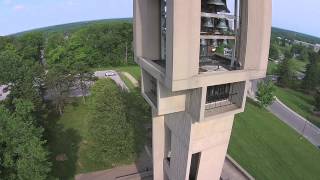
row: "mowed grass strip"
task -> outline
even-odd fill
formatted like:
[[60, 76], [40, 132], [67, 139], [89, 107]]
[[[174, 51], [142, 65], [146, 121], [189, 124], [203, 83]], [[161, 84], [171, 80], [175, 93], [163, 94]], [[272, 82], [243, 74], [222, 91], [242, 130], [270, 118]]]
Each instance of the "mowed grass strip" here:
[[299, 134], [278, 119], [268, 111], [259, 107], [253, 102], [249, 100], [246, 106], [245, 112], [236, 116], [236, 118], [229, 147], [229, 154], [243, 167], [258, 180], [262, 179], [268, 180], [272, 179], [291, 180], [300, 180], [304, 179], [313, 180], [318, 180], [320, 176], [320, 150], [318, 149], [303, 138], [301, 139]]
[[308, 120], [315, 125], [319, 127], [320, 127], [320, 117], [313, 114], [313, 112], [312, 112], [314, 108], [313, 103], [314, 105], [314, 97], [310, 95], [297, 91], [290, 89], [278, 87], [276, 89], [275, 95], [285, 104], [290, 108]]

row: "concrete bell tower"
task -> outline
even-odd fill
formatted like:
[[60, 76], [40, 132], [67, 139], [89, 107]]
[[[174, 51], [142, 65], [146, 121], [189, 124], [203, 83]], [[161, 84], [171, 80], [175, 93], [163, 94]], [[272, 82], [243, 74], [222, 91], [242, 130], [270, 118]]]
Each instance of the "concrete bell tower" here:
[[271, 0], [134, 0], [134, 27], [135, 61], [142, 67], [142, 95], [152, 108], [153, 123], [152, 127], [153, 133], [153, 171], [155, 180], [219, 180], [228, 146], [235, 114], [243, 112], [245, 105], [247, 89], [249, 80], [265, 77], [267, 68], [271, 29]]

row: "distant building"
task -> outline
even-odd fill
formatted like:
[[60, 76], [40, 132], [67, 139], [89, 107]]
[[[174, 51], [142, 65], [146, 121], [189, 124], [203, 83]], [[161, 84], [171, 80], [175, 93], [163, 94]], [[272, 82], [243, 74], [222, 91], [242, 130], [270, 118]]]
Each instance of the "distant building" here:
[[304, 46], [305, 47], [310, 48], [314, 50], [314, 52], [319, 52], [320, 50], [320, 44], [314, 44], [302, 41], [294, 40], [293, 44], [298, 45]]

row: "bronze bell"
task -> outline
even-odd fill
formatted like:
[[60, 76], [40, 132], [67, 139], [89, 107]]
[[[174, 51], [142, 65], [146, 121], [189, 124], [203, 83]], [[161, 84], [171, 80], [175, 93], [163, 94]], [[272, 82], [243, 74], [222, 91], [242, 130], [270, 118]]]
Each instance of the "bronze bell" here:
[[205, 19], [204, 17], [203, 27], [208, 28], [214, 28], [214, 24], [212, 18], [206, 17]]
[[224, 38], [223, 43], [226, 47], [228, 45], [228, 41], [225, 39]]
[[223, 5], [221, 5], [215, 6], [215, 8], [216, 12], [225, 13], [230, 13], [230, 10], [228, 9], [227, 2], [226, 0], [220, 0], [223, 1]]
[[208, 0], [207, 3], [209, 5], [214, 5], [221, 6], [225, 6], [225, 3], [221, 0]]
[[222, 30], [223, 31], [227, 31], [228, 30], [227, 21], [226, 19], [220, 19], [219, 24], [218, 23], [217, 28]]
[[208, 54], [208, 41], [205, 39], [201, 39], [200, 44], [200, 56], [202, 57], [206, 57]]
[[218, 47], [218, 43], [217, 39], [213, 39], [212, 44], [213, 47], [217, 48]]
[[208, 44], [206, 39], [201, 39], [200, 44], [202, 46], [207, 46]]

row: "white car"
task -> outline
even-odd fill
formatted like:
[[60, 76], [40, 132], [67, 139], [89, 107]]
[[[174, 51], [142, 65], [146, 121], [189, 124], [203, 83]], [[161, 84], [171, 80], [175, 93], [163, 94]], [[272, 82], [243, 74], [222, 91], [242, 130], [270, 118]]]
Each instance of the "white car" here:
[[108, 77], [116, 76], [116, 73], [112, 72], [107, 72], [106, 71], [105, 76]]

